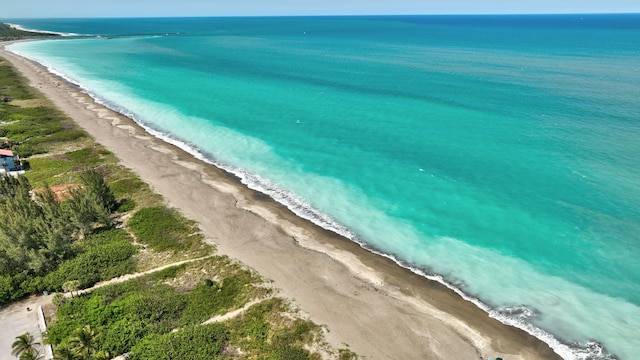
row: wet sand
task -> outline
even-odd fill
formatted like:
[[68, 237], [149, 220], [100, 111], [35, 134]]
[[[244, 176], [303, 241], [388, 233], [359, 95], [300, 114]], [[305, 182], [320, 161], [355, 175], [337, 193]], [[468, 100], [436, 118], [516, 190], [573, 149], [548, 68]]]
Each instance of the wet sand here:
[[362, 249], [359, 245], [296, 216], [286, 208], [268, 197], [244, 186], [236, 177], [198, 159], [174, 146], [153, 137], [129, 118], [103, 107], [75, 86], [52, 74], [41, 66], [2, 49], [0, 55], [12, 63], [40, 91], [98, 141], [119, 157], [123, 165], [133, 170], [157, 192], [163, 195], [169, 204], [199, 223], [204, 233], [218, 248], [218, 252], [239, 260], [273, 281], [283, 296], [289, 298], [315, 322], [328, 326], [327, 340], [337, 348], [348, 344], [350, 349], [370, 359], [482, 359], [501, 357], [505, 359], [561, 359], [558, 355], [543, 342], [521, 330], [501, 323], [442, 284], [421, 277], [385, 258]]

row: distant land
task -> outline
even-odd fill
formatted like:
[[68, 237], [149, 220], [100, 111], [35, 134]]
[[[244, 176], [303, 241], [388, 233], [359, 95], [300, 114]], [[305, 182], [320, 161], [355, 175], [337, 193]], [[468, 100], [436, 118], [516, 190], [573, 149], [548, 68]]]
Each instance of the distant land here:
[[4, 23], [0, 23], [0, 41], [4, 41], [15, 40], [30, 37], [56, 36], [60, 35], [53, 33], [41, 32], [25, 31], [8, 24]]

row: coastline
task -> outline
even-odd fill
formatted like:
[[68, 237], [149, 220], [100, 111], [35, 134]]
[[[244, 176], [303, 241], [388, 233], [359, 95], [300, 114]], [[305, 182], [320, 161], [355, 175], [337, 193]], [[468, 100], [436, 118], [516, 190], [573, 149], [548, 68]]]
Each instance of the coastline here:
[[215, 242], [220, 253], [239, 260], [273, 281], [285, 297], [290, 298], [317, 323], [328, 325], [327, 339], [333, 344], [348, 343], [352, 350], [370, 359], [383, 358], [444, 358], [471, 359], [495, 357], [514, 359], [551, 359], [560, 358], [548, 345], [523, 331], [501, 323], [442, 284], [427, 279], [399, 266], [391, 260], [363, 249], [358, 245], [295, 215], [287, 208], [261, 193], [248, 189], [237, 177], [195, 158], [190, 154], [151, 135], [129, 118], [105, 108], [75, 86], [50, 73], [44, 67], [1, 49], [0, 54], [14, 65], [27, 79], [98, 141], [118, 156], [124, 166], [130, 168], [185, 215], [197, 221], [206, 235]]

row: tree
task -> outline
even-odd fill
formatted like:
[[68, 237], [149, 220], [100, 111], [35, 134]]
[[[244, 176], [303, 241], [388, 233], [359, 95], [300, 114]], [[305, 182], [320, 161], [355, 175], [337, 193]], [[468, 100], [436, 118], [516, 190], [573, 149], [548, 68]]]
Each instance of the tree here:
[[0, 242], [0, 274], [14, 275], [23, 272], [34, 275], [41, 275], [52, 269], [64, 259], [68, 257], [71, 251], [72, 235], [75, 230], [71, 224], [67, 215], [56, 201], [50, 189], [37, 194], [35, 202], [30, 193], [31, 187], [27, 179], [22, 176], [16, 178], [0, 176]]
[[40, 248], [39, 252], [45, 255], [49, 265], [44, 269], [49, 270], [66, 258], [68, 258], [71, 253], [74, 228], [71, 224], [68, 214], [56, 199], [52, 190], [47, 186], [44, 190], [36, 193], [35, 200], [41, 208], [41, 216], [33, 220], [33, 226], [44, 247]]
[[83, 187], [71, 191], [72, 197], [60, 205], [50, 188], [37, 192], [35, 198], [30, 195], [31, 187], [27, 179], [23, 176], [16, 177], [0, 176], [0, 239], [0, 275], [15, 275], [21, 273], [28, 275], [43, 275], [72, 255], [72, 244], [75, 239], [82, 237], [91, 232], [96, 224], [109, 225], [111, 221], [111, 212], [116, 208], [116, 200], [100, 173], [93, 171], [88, 171], [80, 175]]
[[104, 351], [100, 351], [94, 354], [96, 355], [93, 356], [93, 360], [110, 360], [111, 358], [109, 352]]
[[65, 300], [66, 300], [63, 294], [59, 293], [57, 293], [53, 296], [52, 300], [52, 304], [58, 308], [63, 304], [64, 304]]
[[15, 340], [12, 345], [12, 355], [18, 357], [22, 360], [22, 355], [26, 353], [33, 353], [38, 354], [34, 347], [40, 345], [40, 343], [35, 341], [34, 337], [28, 332], [24, 333], [24, 334], [17, 336]]
[[81, 237], [87, 234], [92, 230], [94, 223], [99, 223], [105, 225], [109, 225], [111, 212], [115, 210], [117, 203], [115, 197], [107, 185], [102, 175], [94, 170], [90, 170], [81, 174], [80, 176], [83, 187], [71, 191], [71, 197], [68, 201], [69, 213], [71, 220], [79, 230]]
[[90, 325], [86, 325], [81, 328], [74, 331], [73, 335], [69, 342], [71, 350], [75, 352], [80, 359], [87, 360], [91, 359], [96, 351], [96, 342], [100, 334], [93, 330]]
[[74, 297], [73, 292], [74, 291], [78, 291], [80, 284], [81, 283], [77, 280], [69, 280], [62, 284], [63, 291], [68, 292], [70, 292], [72, 297]]
[[42, 360], [43, 358], [37, 351], [33, 350], [29, 350], [24, 352], [20, 355], [19, 360]]
[[4, 176], [0, 178], [0, 202], [14, 197], [16, 193], [20, 189], [26, 189], [27, 193], [30, 189], [31, 191], [31, 186], [26, 178], [22, 176], [16, 177]]
[[117, 201], [101, 174], [94, 170], [90, 170], [79, 175], [84, 186], [91, 192], [99, 206], [103, 207], [107, 214], [109, 214], [117, 208]]
[[78, 360], [77, 354], [69, 348], [67, 347], [62, 346], [57, 348], [54, 352], [54, 360]]

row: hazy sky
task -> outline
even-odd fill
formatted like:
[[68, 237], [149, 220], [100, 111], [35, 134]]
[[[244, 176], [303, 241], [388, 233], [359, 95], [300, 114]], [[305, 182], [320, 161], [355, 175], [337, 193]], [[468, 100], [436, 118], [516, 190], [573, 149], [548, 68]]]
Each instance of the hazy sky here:
[[640, 13], [640, 0], [1, 0], [0, 18], [13, 18], [34, 17], [45, 18], [68, 17], [105, 17], [204, 16], [243, 16], [266, 15], [335, 15], [358, 14], [494, 14], [543, 13], [608, 13], [631, 12]]

